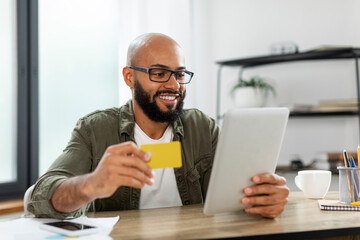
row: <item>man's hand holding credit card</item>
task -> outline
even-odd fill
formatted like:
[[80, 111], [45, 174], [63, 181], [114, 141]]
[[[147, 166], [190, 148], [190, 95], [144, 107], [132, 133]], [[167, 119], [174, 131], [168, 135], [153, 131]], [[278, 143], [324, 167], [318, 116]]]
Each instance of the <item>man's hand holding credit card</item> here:
[[148, 164], [152, 169], [163, 168], [179, 168], [182, 166], [181, 149], [181, 145], [179, 141], [175, 141], [170, 143], [148, 144], [142, 145], [141, 144], [140, 149], [145, 152], [149, 152], [151, 155], [150, 160]]

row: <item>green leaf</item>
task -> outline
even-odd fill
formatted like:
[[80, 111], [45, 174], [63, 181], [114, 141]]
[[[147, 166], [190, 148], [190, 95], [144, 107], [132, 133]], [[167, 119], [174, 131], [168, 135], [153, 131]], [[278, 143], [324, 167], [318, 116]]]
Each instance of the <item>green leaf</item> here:
[[267, 83], [265, 79], [258, 76], [254, 76], [249, 79], [251, 80], [246, 80], [241, 78], [238, 80], [237, 84], [235, 84], [231, 90], [231, 95], [234, 96], [235, 91], [240, 88], [247, 87], [261, 88], [265, 90], [265, 93], [267, 96], [270, 91], [275, 97], [276, 95], [275, 88], [268, 83]]

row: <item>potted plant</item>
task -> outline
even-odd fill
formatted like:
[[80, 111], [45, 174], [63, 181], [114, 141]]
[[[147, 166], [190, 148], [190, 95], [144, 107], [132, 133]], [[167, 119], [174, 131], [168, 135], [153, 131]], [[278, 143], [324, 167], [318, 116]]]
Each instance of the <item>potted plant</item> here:
[[264, 107], [266, 99], [270, 91], [275, 97], [275, 91], [274, 87], [267, 82], [264, 78], [258, 76], [254, 76], [249, 80], [245, 80], [240, 78], [236, 85], [233, 86], [231, 90], [231, 95], [233, 98], [237, 107]]

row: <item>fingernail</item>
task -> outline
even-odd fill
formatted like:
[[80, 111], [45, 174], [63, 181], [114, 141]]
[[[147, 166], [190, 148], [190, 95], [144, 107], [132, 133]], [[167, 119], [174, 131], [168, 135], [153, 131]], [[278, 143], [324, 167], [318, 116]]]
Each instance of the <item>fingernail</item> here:
[[254, 182], [257, 183], [261, 182], [260, 181], [260, 177], [256, 176], [254, 178]]
[[151, 153], [150, 152], [146, 152], [144, 156], [144, 157], [146, 161], [150, 161], [151, 157]]
[[149, 185], [153, 185], [154, 183], [154, 179], [152, 178], [150, 178], [148, 182], [149, 182]]
[[152, 170], [151, 172], [152, 174], [153, 179], [155, 176], [156, 175], [154, 170]]
[[247, 188], [243, 191], [248, 195], [253, 193], [251, 192], [253, 192], [251, 188]]
[[249, 204], [250, 201], [249, 198], [243, 198], [242, 201], [243, 204]]

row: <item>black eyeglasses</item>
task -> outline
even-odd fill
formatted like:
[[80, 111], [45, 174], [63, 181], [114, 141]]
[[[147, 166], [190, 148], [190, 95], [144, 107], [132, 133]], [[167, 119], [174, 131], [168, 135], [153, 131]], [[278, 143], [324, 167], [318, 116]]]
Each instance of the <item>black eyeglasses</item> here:
[[191, 80], [194, 74], [195, 73], [186, 70], [174, 71], [166, 69], [158, 68], [141, 68], [143, 67], [130, 66], [129, 68], [139, 71], [144, 72], [149, 74], [149, 80], [155, 82], [163, 83], [169, 81], [170, 78], [173, 73], [176, 80], [179, 84], [186, 84], [190, 83]]

